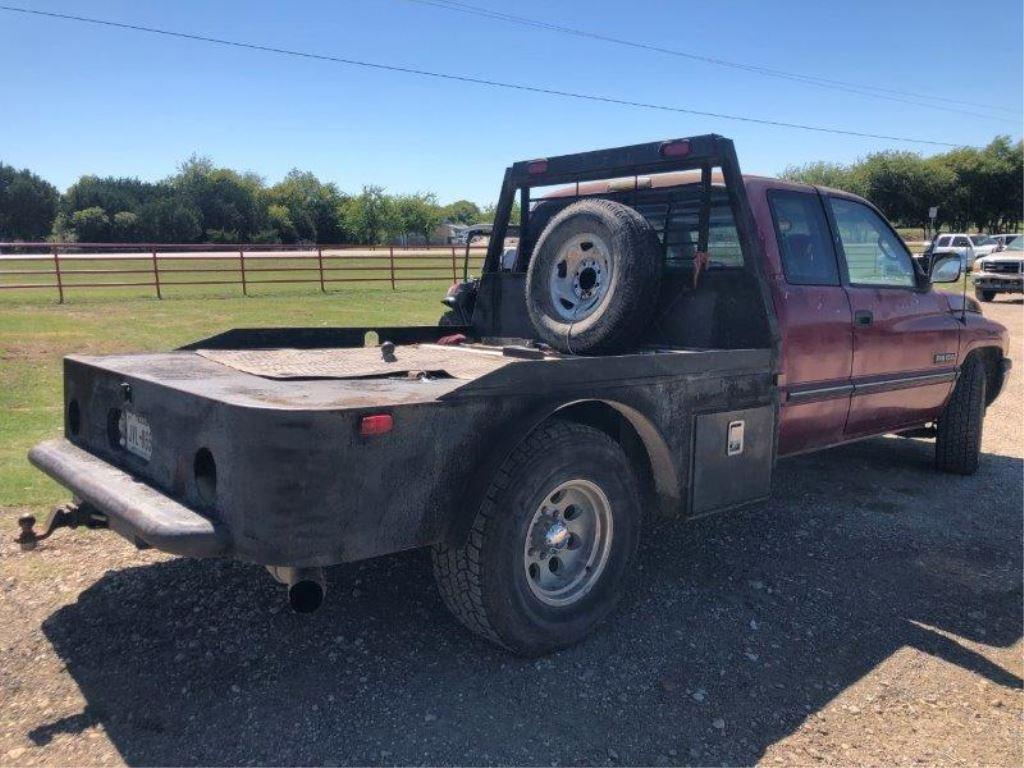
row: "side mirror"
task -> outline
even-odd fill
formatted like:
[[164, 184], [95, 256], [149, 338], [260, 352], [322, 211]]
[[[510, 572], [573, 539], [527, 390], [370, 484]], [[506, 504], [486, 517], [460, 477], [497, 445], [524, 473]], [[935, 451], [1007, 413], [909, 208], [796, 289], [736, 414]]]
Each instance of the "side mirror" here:
[[941, 284], [954, 283], [960, 280], [962, 272], [962, 265], [960, 257], [957, 255], [939, 258], [933, 263], [930, 274], [930, 282], [933, 284]]

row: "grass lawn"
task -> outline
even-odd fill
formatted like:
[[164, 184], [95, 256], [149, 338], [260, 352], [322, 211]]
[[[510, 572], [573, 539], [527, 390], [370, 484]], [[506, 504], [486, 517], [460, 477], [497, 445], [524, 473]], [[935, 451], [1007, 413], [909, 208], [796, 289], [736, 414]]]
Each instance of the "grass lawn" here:
[[59, 306], [50, 291], [0, 291], [0, 520], [0, 536], [11, 532], [13, 512], [44, 512], [48, 506], [67, 500], [67, 493], [28, 464], [25, 453], [36, 442], [62, 433], [61, 359], [67, 353], [105, 353], [166, 350], [233, 327], [403, 325], [436, 323], [444, 307], [439, 303], [448, 285], [437, 283], [408, 283], [393, 291], [388, 287], [347, 287], [322, 294], [313, 286], [260, 286], [266, 290], [249, 298], [223, 298], [223, 290], [202, 295], [195, 287], [187, 297], [156, 300], [148, 290], [100, 289], [70, 293], [68, 302]]

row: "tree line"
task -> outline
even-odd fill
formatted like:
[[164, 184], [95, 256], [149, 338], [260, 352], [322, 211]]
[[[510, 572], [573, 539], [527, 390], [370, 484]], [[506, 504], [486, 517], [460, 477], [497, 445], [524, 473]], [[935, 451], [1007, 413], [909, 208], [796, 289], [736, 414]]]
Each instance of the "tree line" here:
[[[207, 158], [192, 156], [172, 176], [156, 183], [130, 178], [83, 176], [62, 194], [53, 185], [28, 170], [19, 170], [0, 162], [0, 241], [218, 243], [339, 243], [436, 242], [442, 223], [469, 224], [493, 220], [493, 206], [480, 207], [465, 199], [442, 206], [433, 192], [393, 195], [376, 185], [365, 186], [359, 194], [347, 194], [309, 172], [296, 170], [269, 187], [259, 175], [218, 167]], [[915, 228], [927, 226], [929, 207], [938, 206], [937, 226], [960, 231], [1015, 231], [1020, 225], [1024, 205], [1022, 143], [1000, 135], [982, 149], [964, 147], [928, 157], [902, 150], [873, 153], [848, 166], [824, 161], [785, 168], [782, 177], [851, 191], [874, 202], [899, 227]]]
[[850, 191], [871, 201], [898, 227], [928, 227], [930, 207], [938, 207], [936, 227], [953, 231], [1016, 232], [1020, 226], [1024, 205], [1024, 145], [1020, 140], [1014, 142], [1007, 136], [998, 136], [982, 149], [966, 147], [927, 157], [909, 151], [887, 151], [871, 154], [850, 165], [820, 162], [786, 168], [782, 175], [788, 179]]
[[259, 175], [216, 167], [208, 158], [193, 157], [181, 164], [177, 173], [160, 182], [147, 182], [134, 178], [83, 176], [61, 194], [53, 185], [28, 170], [19, 170], [0, 162], [0, 241], [215, 243], [345, 243], [378, 244], [399, 240], [420, 243], [438, 241], [438, 228], [444, 223], [471, 224], [490, 220], [494, 211], [464, 199], [442, 206], [432, 192], [392, 195], [379, 186], [367, 185], [356, 195], [345, 194], [335, 184], [322, 182], [311, 172], [293, 170], [278, 184], [268, 186]]

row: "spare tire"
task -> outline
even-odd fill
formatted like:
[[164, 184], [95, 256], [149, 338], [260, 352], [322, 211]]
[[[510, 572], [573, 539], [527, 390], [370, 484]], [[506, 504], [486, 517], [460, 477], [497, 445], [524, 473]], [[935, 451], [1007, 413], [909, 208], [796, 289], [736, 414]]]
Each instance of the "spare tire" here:
[[575, 202], [554, 216], [544, 229], [537, 242], [527, 272], [526, 297], [529, 314], [540, 339], [560, 351], [575, 353], [615, 352], [637, 342], [649, 323], [656, 307], [662, 271], [661, 247], [656, 233], [647, 220], [632, 208], [609, 200], [595, 199]]

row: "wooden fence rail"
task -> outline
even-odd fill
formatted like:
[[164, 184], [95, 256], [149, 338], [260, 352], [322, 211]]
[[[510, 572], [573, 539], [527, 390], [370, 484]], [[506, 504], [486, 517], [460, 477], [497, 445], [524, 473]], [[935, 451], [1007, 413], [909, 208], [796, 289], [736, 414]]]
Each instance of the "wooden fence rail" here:
[[[235, 286], [247, 297], [254, 285], [309, 284], [324, 292], [334, 285], [381, 283], [396, 291], [403, 282], [454, 282], [462, 277], [466, 246], [320, 246], [168, 244], [56, 243], [0, 243], [0, 291], [53, 290], [62, 304], [70, 291], [101, 288], [151, 288], [157, 298], [163, 298], [168, 288], [186, 286]], [[469, 273], [479, 274], [487, 247], [475, 244], [469, 251]]]

